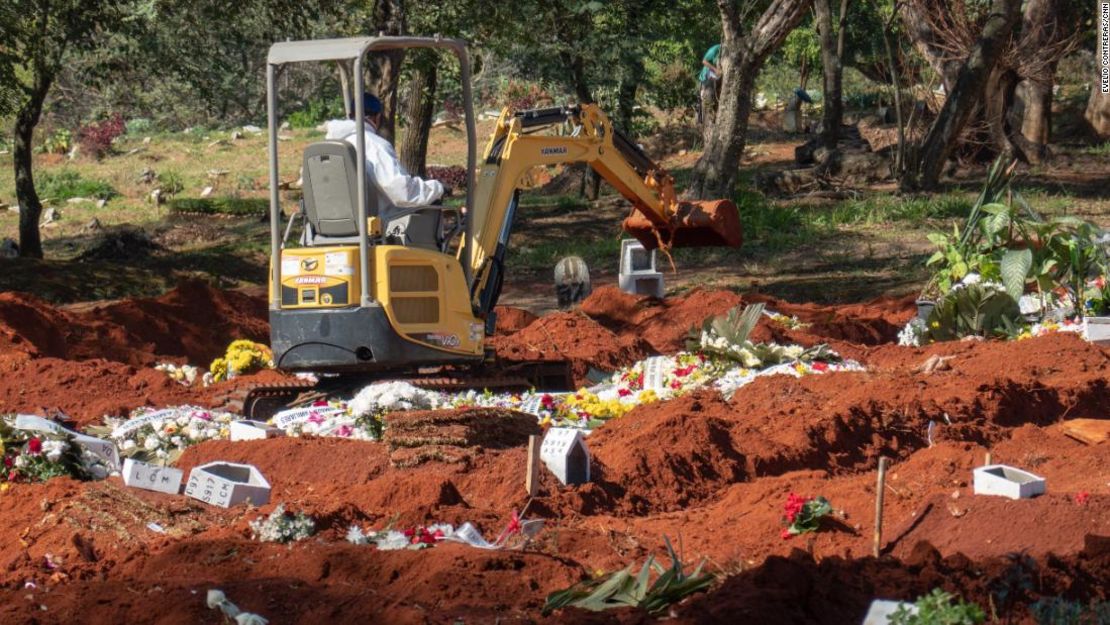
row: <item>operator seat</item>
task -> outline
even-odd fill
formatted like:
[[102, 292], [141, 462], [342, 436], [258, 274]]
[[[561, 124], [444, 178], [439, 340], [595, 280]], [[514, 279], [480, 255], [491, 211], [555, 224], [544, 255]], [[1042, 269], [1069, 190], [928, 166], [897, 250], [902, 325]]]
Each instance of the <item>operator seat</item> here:
[[[309, 246], [358, 243], [358, 227], [357, 190], [358, 160], [355, 146], [344, 140], [327, 140], [311, 144], [304, 150], [303, 171], [303, 208], [307, 223], [301, 243]], [[384, 213], [389, 215], [390, 222], [383, 224], [383, 233], [388, 243], [435, 249], [440, 249], [442, 242], [442, 209], [438, 207], [397, 208], [392, 206], [380, 207], [384, 195], [374, 181], [372, 172], [367, 171], [366, 197], [369, 217], [382, 217]]]

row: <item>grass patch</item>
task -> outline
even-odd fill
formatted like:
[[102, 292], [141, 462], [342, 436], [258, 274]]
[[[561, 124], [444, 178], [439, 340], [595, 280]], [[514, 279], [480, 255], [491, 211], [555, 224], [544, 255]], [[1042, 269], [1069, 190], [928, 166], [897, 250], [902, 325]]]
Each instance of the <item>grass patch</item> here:
[[266, 214], [269, 209], [269, 200], [264, 198], [250, 198], [221, 197], [217, 198], [176, 198], [169, 201], [167, 205], [171, 213], [186, 214], [218, 214], [238, 216], [260, 216]]
[[77, 197], [101, 199], [106, 200], [119, 195], [116, 189], [110, 184], [104, 181], [84, 178], [78, 171], [71, 169], [63, 169], [56, 172], [44, 171], [39, 174], [36, 189], [41, 197], [45, 200], [66, 200]]

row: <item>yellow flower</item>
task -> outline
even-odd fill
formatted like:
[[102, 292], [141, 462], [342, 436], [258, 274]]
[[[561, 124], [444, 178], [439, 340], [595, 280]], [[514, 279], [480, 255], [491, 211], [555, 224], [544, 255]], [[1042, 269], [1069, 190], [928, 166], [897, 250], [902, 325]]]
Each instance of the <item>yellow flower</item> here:
[[6, 482], [2, 484], [0, 484], [0, 493], [7, 492], [10, 488], [10, 484]]
[[940, 327], [940, 322], [936, 320], [935, 320], [930, 323], [931, 327], [935, 329]]

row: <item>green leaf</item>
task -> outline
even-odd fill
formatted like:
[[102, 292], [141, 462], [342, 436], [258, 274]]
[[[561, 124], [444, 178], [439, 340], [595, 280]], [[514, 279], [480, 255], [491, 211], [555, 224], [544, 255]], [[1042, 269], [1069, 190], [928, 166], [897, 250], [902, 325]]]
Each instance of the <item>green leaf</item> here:
[[1002, 256], [1000, 267], [1003, 284], [1010, 296], [1016, 300], [1020, 298], [1024, 291], [1025, 282], [1033, 263], [1033, 252], [1027, 248], [1018, 250], [1009, 250]]

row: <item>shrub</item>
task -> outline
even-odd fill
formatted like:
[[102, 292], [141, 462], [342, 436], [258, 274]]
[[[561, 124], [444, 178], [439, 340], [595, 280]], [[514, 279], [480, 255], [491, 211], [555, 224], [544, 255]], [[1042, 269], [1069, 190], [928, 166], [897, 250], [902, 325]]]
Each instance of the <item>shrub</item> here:
[[181, 176], [177, 172], [170, 170], [157, 174], [157, 178], [163, 195], [168, 197], [173, 196], [181, 192], [184, 188], [184, 183]]
[[115, 188], [105, 181], [84, 179], [77, 171], [70, 169], [64, 169], [56, 172], [44, 172], [39, 175], [36, 185], [38, 192], [44, 199], [63, 200], [78, 197], [108, 199], [119, 195]]
[[303, 108], [290, 114], [288, 120], [291, 127], [300, 129], [309, 128], [314, 128], [325, 121], [341, 117], [345, 114], [342, 100], [338, 99], [327, 100], [319, 99], [309, 101]]
[[78, 141], [83, 151], [99, 159], [110, 153], [114, 141], [125, 132], [125, 124], [121, 115], [115, 114], [109, 119], [89, 124], [81, 128], [78, 133]]
[[126, 134], [131, 135], [135, 135], [150, 132], [153, 125], [151, 120], [147, 118], [134, 118], [126, 122], [125, 127]]
[[64, 154], [69, 152], [72, 147], [72, 134], [69, 130], [63, 129], [57, 129], [49, 134], [44, 140], [42, 145], [40, 146], [43, 153], [58, 154]]
[[262, 198], [250, 198], [221, 197], [217, 198], [180, 198], [170, 200], [167, 205], [170, 212], [188, 214], [220, 214], [240, 216], [257, 216], [266, 214], [269, 209], [269, 200]]

